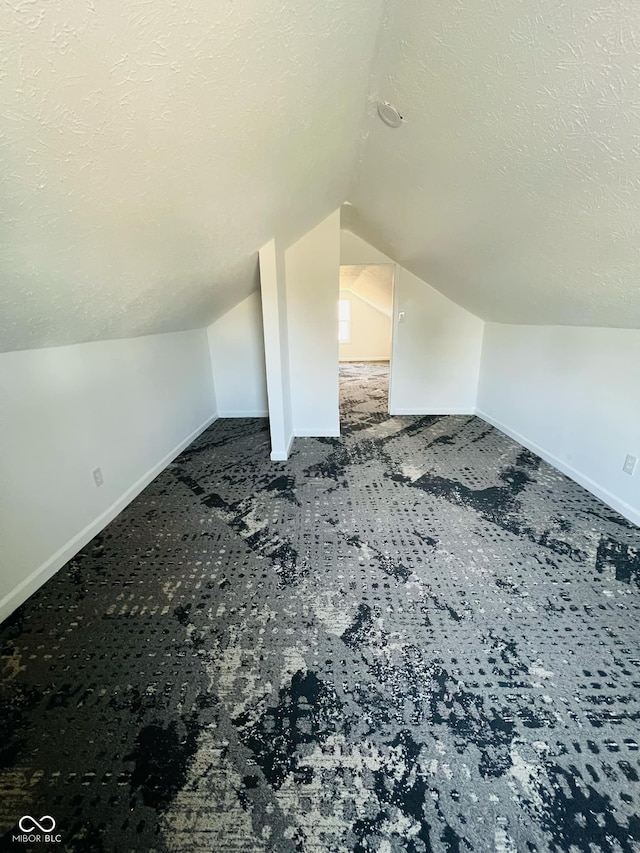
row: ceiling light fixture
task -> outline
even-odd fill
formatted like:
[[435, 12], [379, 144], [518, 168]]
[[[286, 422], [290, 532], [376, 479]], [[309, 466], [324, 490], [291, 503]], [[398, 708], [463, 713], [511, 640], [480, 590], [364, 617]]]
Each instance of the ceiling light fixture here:
[[401, 126], [404, 120], [395, 107], [391, 104], [387, 102], [379, 102], [377, 109], [379, 117], [389, 126], [395, 128]]

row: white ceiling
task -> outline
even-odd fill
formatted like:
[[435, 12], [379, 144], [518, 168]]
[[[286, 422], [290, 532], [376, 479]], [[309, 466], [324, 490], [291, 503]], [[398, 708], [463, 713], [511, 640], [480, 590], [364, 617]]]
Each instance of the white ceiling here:
[[[0, 88], [4, 116], [0, 128], [0, 351], [200, 327], [212, 321], [257, 286], [257, 248], [275, 234], [293, 241], [348, 197], [354, 204], [352, 229], [481, 318], [512, 322], [640, 326], [640, 20], [632, 0], [501, 0], [388, 0], [383, 27], [384, 0], [305, 3], [300, 0], [158, 0], [96, 5], [90, 0], [34, 0], [0, 6]], [[375, 116], [376, 97], [394, 102], [407, 121], [400, 129], [390, 129]]]
[[[399, 0], [389, 7], [377, 57], [360, 166], [350, 198], [353, 230], [477, 316], [499, 322], [640, 327], [640, 17], [635, 0]], [[406, 121], [398, 130], [385, 126], [375, 114], [375, 97], [394, 103]]]
[[257, 284], [257, 249], [277, 233], [292, 242], [339, 205], [348, 193], [355, 166], [376, 39], [383, 12], [382, 0], [368, 0], [366, 7], [353, 0], [310, 3], [297, 0], [134, 0], [124, 3], [95, 3], [90, 0], [34, 0], [0, 4], [0, 95], [4, 112], [0, 129], [0, 351], [202, 327], [248, 294]]
[[372, 264], [368, 265], [340, 265], [340, 291], [347, 290], [359, 297], [376, 309], [390, 318], [392, 313], [393, 264]]

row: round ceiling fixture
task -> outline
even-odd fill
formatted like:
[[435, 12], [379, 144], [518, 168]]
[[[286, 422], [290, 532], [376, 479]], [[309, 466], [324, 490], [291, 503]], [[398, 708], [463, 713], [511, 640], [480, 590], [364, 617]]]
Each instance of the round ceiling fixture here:
[[391, 104], [387, 102], [379, 102], [377, 108], [378, 114], [385, 123], [391, 127], [398, 127], [402, 125], [403, 119], [396, 108]]

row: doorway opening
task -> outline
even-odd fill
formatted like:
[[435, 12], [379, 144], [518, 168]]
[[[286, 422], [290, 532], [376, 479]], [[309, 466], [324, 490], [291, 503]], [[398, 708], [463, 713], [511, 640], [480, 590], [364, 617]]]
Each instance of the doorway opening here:
[[392, 352], [394, 264], [361, 264], [355, 265], [341, 265], [338, 310], [339, 373], [340, 381], [340, 418], [341, 432], [358, 429], [388, 417]]

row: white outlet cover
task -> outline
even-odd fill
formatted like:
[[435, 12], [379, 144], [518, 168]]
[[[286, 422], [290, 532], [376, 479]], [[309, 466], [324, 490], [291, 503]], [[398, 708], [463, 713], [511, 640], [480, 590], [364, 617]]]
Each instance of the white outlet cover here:
[[100, 467], [94, 469], [92, 473], [93, 477], [96, 487], [102, 486], [104, 482], [103, 475]]
[[627, 454], [623, 467], [623, 472], [633, 476], [637, 462], [637, 457], [630, 454]]

